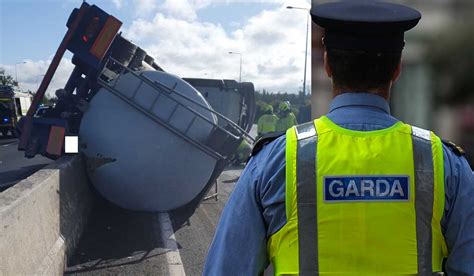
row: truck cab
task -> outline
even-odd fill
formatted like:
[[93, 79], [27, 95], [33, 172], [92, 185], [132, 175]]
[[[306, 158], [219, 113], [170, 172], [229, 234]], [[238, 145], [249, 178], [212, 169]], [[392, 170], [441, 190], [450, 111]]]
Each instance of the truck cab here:
[[15, 130], [16, 124], [20, 118], [26, 114], [28, 110], [31, 105], [32, 96], [28, 93], [22, 92], [15, 88], [11, 86], [5, 86], [1, 85], [0, 88], [0, 132], [5, 138], [10, 131], [12, 136], [15, 136]]

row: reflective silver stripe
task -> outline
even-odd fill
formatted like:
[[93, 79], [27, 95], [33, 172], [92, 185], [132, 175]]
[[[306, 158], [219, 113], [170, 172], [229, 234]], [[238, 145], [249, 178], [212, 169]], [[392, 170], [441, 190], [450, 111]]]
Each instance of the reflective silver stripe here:
[[433, 275], [432, 266], [432, 230], [431, 223], [433, 215], [434, 189], [434, 171], [431, 140], [427, 140], [427, 133], [421, 133], [419, 128], [412, 127], [412, 139], [414, 160], [415, 178], [415, 200], [416, 222], [417, 249], [418, 267], [418, 275]]
[[296, 131], [297, 139], [299, 140], [308, 138], [314, 136], [316, 136], [316, 130], [314, 126], [314, 124], [312, 121], [310, 122], [299, 125], [296, 127]]
[[296, 166], [297, 188], [298, 230], [299, 254], [299, 275], [318, 275], [318, 249], [317, 226], [317, 212], [316, 208], [317, 201], [316, 178], [316, 159], [317, 137], [313, 121], [296, 127], [296, 131], [298, 139], [297, 146], [297, 160]]
[[431, 132], [428, 130], [427, 130], [413, 126], [412, 127], [412, 135], [416, 136], [420, 138], [422, 138], [426, 140], [431, 140]]

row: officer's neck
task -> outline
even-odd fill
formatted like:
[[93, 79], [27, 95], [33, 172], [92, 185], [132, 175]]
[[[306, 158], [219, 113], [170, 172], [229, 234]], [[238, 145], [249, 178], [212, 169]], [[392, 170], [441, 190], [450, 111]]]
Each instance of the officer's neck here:
[[382, 97], [386, 100], [389, 101], [390, 95], [390, 87], [386, 88], [382, 88], [365, 90], [362, 91], [360, 90], [348, 88], [347, 87], [345, 88], [333, 87], [333, 91], [332, 96], [334, 98], [339, 95], [346, 93], [367, 93], [377, 95]]

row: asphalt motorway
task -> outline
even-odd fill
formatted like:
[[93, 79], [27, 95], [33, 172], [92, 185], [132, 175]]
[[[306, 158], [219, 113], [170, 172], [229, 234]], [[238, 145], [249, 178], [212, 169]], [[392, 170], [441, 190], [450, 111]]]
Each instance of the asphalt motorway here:
[[[96, 202], [87, 226], [75, 253], [69, 260], [65, 274], [82, 275], [201, 275], [208, 247], [211, 242], [222, 210], [242, 170], [242, 167], [228, 167], [218, 179], [218, 185], [219, 191], [217, 200], [213, 198], [203, 201], [192, 216], [188, 219], [180, 214], [169, 214], [171, 231], [167, 234], [163, 232], [163, 214], [134, 212], [121, 209], [109, 203], [97, 195]], [[173, 242], [177, 247], [173, 250]], [[169, 243], [170, 239], [174, 240]]]
[[18, 145], [18, 140], [10, 137], [2, 137], [0, 134], [0, 192], [20, 181], [53, 161], [51, 160], [40, 156], [30, 159], [25, 158], [23, 152], [18, 151], [17, 147]]

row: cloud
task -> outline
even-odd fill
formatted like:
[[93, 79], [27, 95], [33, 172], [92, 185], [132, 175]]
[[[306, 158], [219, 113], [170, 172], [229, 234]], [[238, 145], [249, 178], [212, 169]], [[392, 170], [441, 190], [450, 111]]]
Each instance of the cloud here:
[[[17, 64], [17, 73], [20, 90], [36, 92], [51, 62], [51, 58], [47, 60], [37, 60], [39, 61], [25, 60], [25, 64]], [[74, 67], [70, 59], [63, 58], [49, 86], [46, 94], [50, 97], [53, 96], [55, 91], [60, 88], [63, 88], [69, 77]], [[15, 65], [7, 64], [0, 64], [0, 68], [5, 69], [5, 74], [12, 75], [15, 79]]]
[[[277, 1], [281, 4], [271, 9], [263, 10], [257, 15], [234, 22], [232, 30], [226, 29], [221, 24], [205, 22], [200, 18], [194, 17], [190, 11], [177, 11], [176, 8], [183, 3], [189, 4], [192, 11], [211, 7], [217, 2], [204, 0], [185, 0], [167, 1], [161, 6], [150, 0], [133, 0], [137, 12], [144, 12], [123, 29], [125, 37], [131, 40], [154, 57], [159, 65], [169, 72], [182, 77], [229, 79], [239, 80], [239, 56], [227, 54], [230, 51], [242, 53], [242, 80], [253, 82], [257, 90], [265, 89], [274, 92], [282, 92], [297, 93], [302, 86], [305, 48], [306, 20], [304, 11], [286, 10], [284, 1]], [[27, 63], [17, 65], [19, 85], [25, 90], [36, 91], [50, 63], [50, 58], [42, 60], [27, 60]], [[74, 66], [69, 58], [64, 57], [46, 94], [53, 95], [55, 90], [64, 86]], [[15, 76], [15, 66], [11, 64], [0, 64], [8, 74]], [[231, 11], [234, 0], [221, 0]], [[310, 56], [308, 52], [307, 76], [311, 76]], [[303, 6], [296, 0], [292, 0], [290, 4]], [[309, 6], [309, 1], [302, 1], [304, 5]], [[147, 18], [144, 13], [153, 17]], [[308, 86], [311, 78], [307, 78]], [[120, 5], [126, 3], [120, 0]]]
[[158, 4], [156, 0], [132, 0], [132, 5], [135, 9], [134, 12], [134, 16], [137, 17], [142, 18], [147, 16], [151, 14], [156, 11]]
[[112, 0], [112, 2], [118, 10], [119, 9], [123, 6], [123, 0]]
[[[255, 16], [233, 25], [237, 28], [231, 32], [225, 29], [219, 24], [200, 21], [195, 15], [196, 10], [209, 5], [208, 1], [179, 0], [166, 2], [175, 3], [159, 7], [157, 12], [152, 19], [137, 18], [129, 27], [124, 30], [124, 35], [149, 52], [165, 70], [183, 77], [207, 77], [239, 79], [239, 55], [228, 55], [229, 51], [242, 53], [242, 81], [250, 81], [254, 83], [257, 89], [296, 93], [302, 85], [304, 65], [305, 38], [306, 32], [306, 19], [304, 11], [292, 10], [285, 9], [286, 5], [281, 5], [273, 9], [264, 10]], [[186, 11], [177, 9], [186, 2], [192, 8]], [[307, 76], [310, 76], [310, 63], [307, 67]], [[308, 7], [310, 2], [304, 2]], [[309, 77], [306, 84], [310, 83]], [[233, 2], [223, 0], [222, 2]]]
[[257, 32], [251, 35], [250, 38], [256, 44], [264, 44], [268, 42], [268, 41], [272, 41], [272, 43], [276, 43], [281, 42], [285, 40], [285, 35], [277, 31], [267, 30], [259, 30], [259, 32]]
[[170, 16], [181, 19], [190, 21], [194, 20], [198, 17], [197, 16], [196, 12], [198, 8], [193, 6], [189, 1], [184, 0], [180, 1], [172, 0], [166, 0], [164, 4], [162, 5], [160, 9]]

